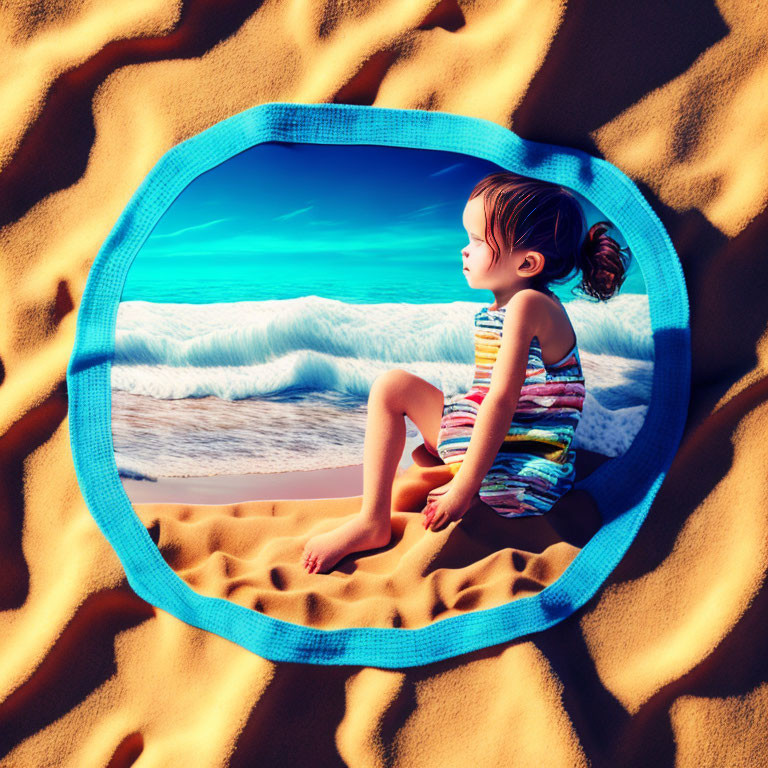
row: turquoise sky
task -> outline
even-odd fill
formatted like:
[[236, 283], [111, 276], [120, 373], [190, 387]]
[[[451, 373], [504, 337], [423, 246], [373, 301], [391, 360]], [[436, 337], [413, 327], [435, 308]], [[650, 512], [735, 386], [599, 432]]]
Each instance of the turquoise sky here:
[[[121, 299], [163, 302], [205, 303], [294, 298], [311, 294], [356, 303], [396, 302], [435, 303], [459, 300], [492, 302], [492, 292], [470, 289], [462, 273], [461, 248], [467, 243], [461, 215], [472, 188], [484, 175], [500, 169], [495, 164], [456, 153], [366, 145], [353, 146], [268, 142], [252, 147], [198, 177], [184, 189], [158, 223], [131, 266]], [[646, 293], [646, 288], [638, 264], [634, 259], [621, 292]], [[600, 213], [580, 197], [590, 225]], [[577, 281], [554, 289], [564, 301], [573, 297], [569, 290]], [[625, 246], [620, 233], [611, 232]]]

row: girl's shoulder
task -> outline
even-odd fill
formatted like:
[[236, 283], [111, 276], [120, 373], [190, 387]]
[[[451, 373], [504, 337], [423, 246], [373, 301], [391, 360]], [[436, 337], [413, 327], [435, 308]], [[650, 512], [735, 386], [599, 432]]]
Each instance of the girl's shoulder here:
[[475, 318], [487, 315], [494, 317], [499, 317], [503, 318], [510, 302], [516, 299], [517, 296], [525, 296], [525, 300], [529, 303], [525, 310], [535, 312], [543, 317], [552, 313], [552, 309], [558, 309], [563, 312], [565, 312], [563, 305], [559, 298], [552, 292], [533, 289], [524, 289], [503, 306], [496, 308], [491, 305], [483, 306], [479, 311], [475, 313]]
[[556, 294], [548, 289], [536, 290], [533, 292], [538, 295], [534, 297], [531, 303], [531, 310], [550, 320], [554, 318], [560, 319], [563, 318], [567, 319], [568, 315], [562, 302]]

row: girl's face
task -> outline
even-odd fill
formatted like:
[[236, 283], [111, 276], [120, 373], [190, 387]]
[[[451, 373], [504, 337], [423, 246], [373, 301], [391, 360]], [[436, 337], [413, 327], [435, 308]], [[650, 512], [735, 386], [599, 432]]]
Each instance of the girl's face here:
[[463, 271], [470, 287], [474, 289], [488, 289], [494, 292], [498, 301], [500, 295], [525, 287], [531, 278], [543, 268], [544, 257], [540, 253], [524, 249], [518, 249], [509, 253], [502, 252], [496, 262], [492, 265], [493, 252], [485, 237], [486, 225], [483, 196], [479, 195], [467, 202], [463, 214], [463, 223], [469, 238], [468, 244], [462, 249]]
[[469, 238], [468, 244], [462, 249], [463, 267], [463, 273], [467, 279], [470, 287], [477, 289], [491, 287], [489, 283], [489, 276], [499, 265], [491, 266], [493, 254], [490, 246], [485, 239], [486, 223], [482, 194], [468, 201], [463, 211], [463, 224]]

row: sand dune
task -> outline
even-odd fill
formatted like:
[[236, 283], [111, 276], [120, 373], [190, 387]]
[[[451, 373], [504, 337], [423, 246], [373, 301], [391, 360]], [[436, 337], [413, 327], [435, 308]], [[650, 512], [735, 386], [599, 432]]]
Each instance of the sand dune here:
[[[766, 515], [768, 312], [766, 114], [768, 9], [764, 3], [581, 6], [534, 2], [324, 3], [274, 1], [261, 4], [145, 3], [122, 8], [106, 3], [35, 4], [12, 2], [0, 7], [2, 124], [0, 147], [0, 547], [0, 652], [0, 763], [5, 766], [280, 766], [305, 761], [324, 766], [757, 766], [768, 762], [765, 745], [768, 522]], [[571, 617], [544, 632], [433, 665], [402, 670], [274, 663], [138, 599], [79, 491], [70, 449], [65, 375], [85, 281], [98, 249], [144, 176], [169, 148], [233, 114], [268, 101], [329, 102], [442, 110], [496, 121], [530, 140], [576, 147], [607, 158], [636, 180], [668, 230], [683, 264], [691, 302], [692, 380], [690, 417], [680, 448], [637, 538], [597, 595]], [[533, 519], [530, 533], [491, 552], [494, 520], [481, 521], [482, 537], [441, 533], [416, 541], [411, 511], [432, 469], [417, 466], [402, 487], [393, 543], [378, 554], [348, 562], [330, 589], [315, 587], [293, 567], [300, 539], [353, 512], [359, 500], [258, 502], [209, 506], [137, 504], [135, 509], [167, 560], [194, 589], [312, 626], [416, 626], [529, 593], [556, 579], [579, 548]]]

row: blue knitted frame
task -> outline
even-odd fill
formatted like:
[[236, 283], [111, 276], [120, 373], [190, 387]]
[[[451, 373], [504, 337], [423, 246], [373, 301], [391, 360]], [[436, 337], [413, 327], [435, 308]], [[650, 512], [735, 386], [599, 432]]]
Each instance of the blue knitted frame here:
[[[265, 103], [224, 120], [167, 151], [137, 189], [99, 251], [90, 270], [78, 313], [74, 348], [67, 369], [70, 439], [78, 482], [94, 519], [117, 553], [132, 588], [141, 598], [190, 624], [211, 631], [273, 661], [397, 668], [423, 665], [509, 641], [549, 627], [566, 618], [593, 596], [622, 558], [642, 524], [680, 442], [688, 408], [690, 379], [689, 305], [682, 268], [667, 232], [635, 184], [612, 164], [578, 150], [524, 140], [506, 128], [489, 121], [442, 112], [336, 104]], [[358, 627], [326, 631], [280, 620], [220, 598], [205, 597], [192, 589], [170, 568], [133, 509], [120, 480], [114, 456], [111, 426], [111, 362], [114, 351], [116, 315], [126, 275], [140, 247], [174, 199], [199, 175], [251, 146], [268, 141], [352, 145], [384, 145], [464, 153], [525, 175], [566, 185], [585, 196], [618, 227], [641, 267], [647, 287], [655, 351], [651, 401], [644, 424], [626, 454], [610, 460], [575, 485], [593, 495], [606, 521], [556, 581], [536, 595], [513, 600], [500, 606], [442, 619], [420, 629]]]

